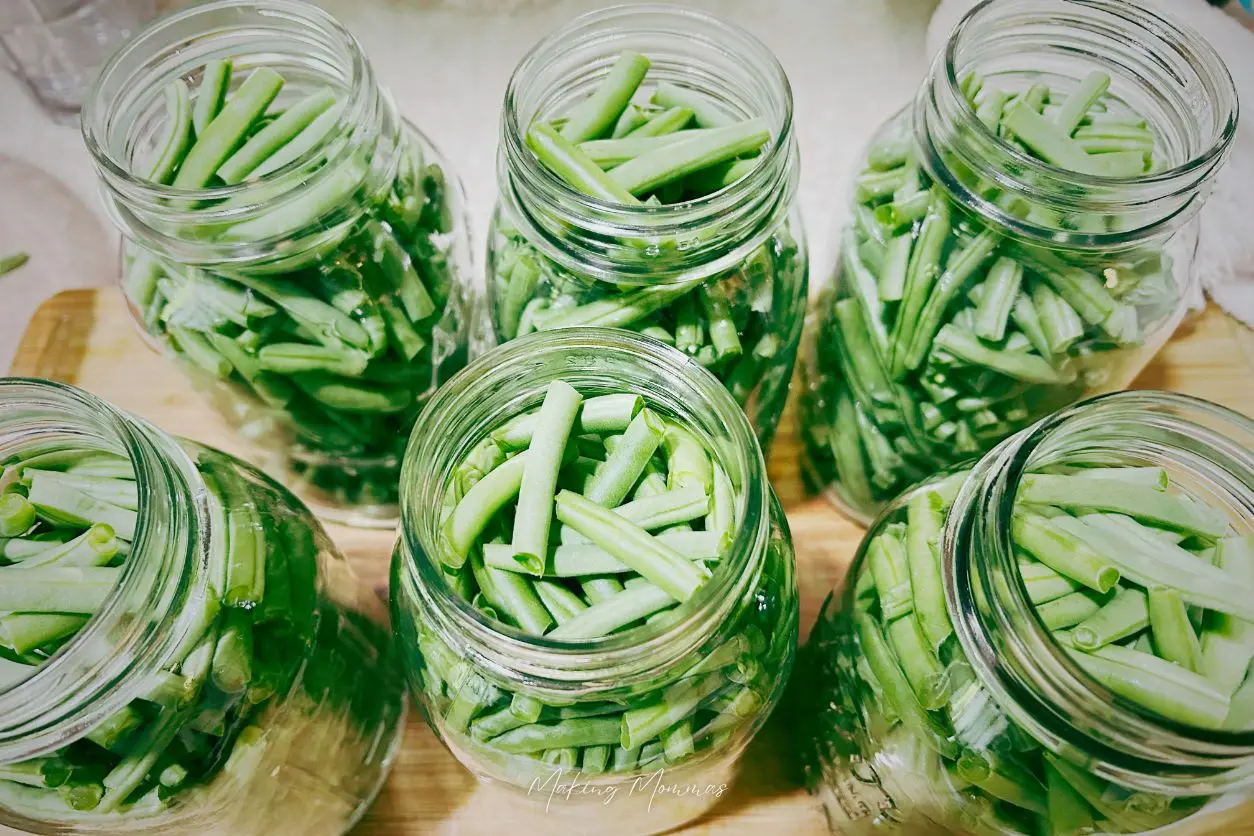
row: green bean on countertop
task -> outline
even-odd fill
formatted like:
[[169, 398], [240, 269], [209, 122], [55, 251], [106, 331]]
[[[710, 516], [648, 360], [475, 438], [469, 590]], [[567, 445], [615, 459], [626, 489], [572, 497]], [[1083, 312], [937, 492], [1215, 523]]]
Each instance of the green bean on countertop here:
[[[783, 222], [739, 266], [711, 275], [664, 277], [656, 275], [657, 254], [690, 245], [667, 240], [625, 239], [623, 271], [645, 275], [640, 283], [605, 281], [556, 262], [514, 225], [507, 213], [497, 213], [489, 246], [490, 314], [496, 340], [503, 342], [531, 332], [576, 326], [629, 328], [675, 346], [715, 373], [747, 409], [762, 442], [769, 440], [782, 410], [801, 329], [807, 282], [806, 254], [789, 222]], [[540, 164], [584, 198], [644, 209], [702, 200], [752, 175], [778, 139], [761, 116], [734, 117], [708, 94], [650, 78], [648, 57], [626, 50], [592, 92], [560, 118], [539, 118], [527, 127], [525, 142]]]
[[[1254, 537], [1240, 534], [1225, 511], [1188, 492], [1159, 467], [1076, 467], [1050, 465], [1023, 477], [1015, 494], [1011, 540], [1026, 595], [1040, 625], [1097, 688], [1141, 712], [1172, 722], [1206, 730], [1254, 728], [1244, 689], [1254, 689]], [[975, 675], [954, 629], [940, 581], [941, 535], [953, 496], [927, 481], [875, 526], [854, 568], [844, 605], [825, 610], [803, 655], [822, 677], [812, 705], [842, 705], [841, 681], [866, 697], [855, 713], [875, 737], [871, 744], [919, 754], [902, 768], [916, 775], [948, 774], [955, 790], [939, 814], [959, 820], [981, 810], [979, 832], [1034, 832], [1073, 835], [1091, 832], [1138, 833], [1166, 826], [1197, 811], [1206, 799], [1131, 792], [1051, 753], [1027, 728], [1020, 728]], [[836, 713], [820, 709], [799, 722], [820, 761], [831, 741], [849, 733]], [[863, 657], [855, 672], [840, 675], [845, 652]], [[816, 720], [841, 728], [815, 728]]]
[[29, 255], [24, 252], [17, 252], [6, 256], [0, 257], [0, 276], [14, 271], [25, 265], [29, 260]]
[[[474, 445], [447, 478], [442, 514], [442, 542], [434, 555], [452, 588], [498, 630], [558, 641], [587, 643], [636, 632], [663, 621], [700, 591], [731, 552], [737, 529], [741, 490], [701, 436], [641, 397], [627, 393], [586, 394], [560, 380], [549, 383], [539, 408], [511, 417]], [[755, 605], [733, 619], [726, 640], [669, 679], [640, 685], [618, 699], [560, 700], [527, 689], [521, 682], [503, 681], [467, 660], [420, 618], [414, 626], [426, 704], [440, 719], [439, 730], [494, 761], [522, 758], [509, 773], [524, 777], [543, 763], [581, 769], [585, 775], [670, 768], [716, 752], [769, 698], [773, 654], [781, 652], [770, 612]]]
[[[249, 189], [225, 200], [211, 195], [187, 206], [188, 219], [167, 234], [202, 245], [220, 245], [273, 254], [267, 259], [198, 266], [128, 241], [123, 288], [143, 326], [198, 372], [229, 383], [254, 406], [240, 420], [263, 442], [283, 444], [291, 468], [332, 504], [395, 506], [400, 456], [413, 421], [437, 383], [466, 361], [462, 292], [450, 253], [456, 233], [444, 170], [425, 156], [418, 137], [401, 132], [396, 171], [377, 189], [367, 147], [335, 150], [334, 138], [344, 132], [345, 90], [289, 81], [269, 66], [254, 67], [246, 75], [223, 59], [172, 82], [166, 92], [165, 129], [147, 159], [135, 164], [147, 179], [185, 191], [247, 185]], [[293, 195], [271, 184], [301, 170], [309, 184]]]
[[[1178, 308], [1182, 290], [1167, 251], [1150, 246], [1109, 250], [1066, 250], [1028, 243], [994, 220], [964, 209], [922, 169], [903, 115], [876, 138], [855, 181], [852, 224], [844, 232], [835, 286], [822, 295], [801, 407], [808, 479], [860, 515], [869, 515], [911, 483], [941, 468], [984, 452], [1001, 439], [1112, 380]], [[1108, 90], [1110, 78], [1095, 71], [1068, 97], [1039, 83], [1017, 91], [999, 89], [975, 75], [963, 79], [963, 88], [984, 124], [1019, 154], [1096, 177], [1131, 178], [1154, 171], [1161, 161], [1155, 133]], [[1072, 234], [1118, 232], [1133, 221], [1118, 214], [1061, 214], [1044, 201], [1033, 203], [971, 175], [971, 189], [1023, 222]], [[965, 178], [961, 162], [944, 160], [936, 165], [952, 165]]]

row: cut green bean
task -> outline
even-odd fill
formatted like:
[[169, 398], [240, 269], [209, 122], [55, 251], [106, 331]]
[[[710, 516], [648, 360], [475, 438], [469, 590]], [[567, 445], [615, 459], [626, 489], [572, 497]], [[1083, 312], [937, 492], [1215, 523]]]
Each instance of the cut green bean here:
[[607, 176], [623, 190], [633, 195], [646, 194], [665, 184], [681, 179], [695, 172], [759, 149], [770, 140], [770, 133], [762, 120], [749, 120], [742, 123], [712, 130], [639, 156], [615, 168]]
[[36, 523], [37, 511], [34, 505], [24, 496], [18, 493], [5, 493], [0, 495], [0, 536], [7, 537], [19, 537], [25, 533]]
[[575, 145], [566, 140], [551, 126], [542, 123], [531, 126], [527, 135], [527, 144], [542, 162], [559, 177], [571, 186], [593, 197], [610, 202], [635, 204], [639, 202], [634, 195], [604, 171]]
[[17, 252], [0, 257], [0, 276], [3, 276], [20, 268], [26, 264], [30, 259], [29, 254], [24, 252]]
[[554, 495], [563, 454], [574, 424], [583, 396], [563, 381], [555, 381], [549, 387], [537, 418], [537, 426], [527, 453], [526, 463], [520, 486], [512, 543], [515, 559], [533, 568], [533, 574], [542, 574], [548, 548], [550, 521], [553, 515]]
[[628, 136], [633, 137], [654, 137], [674, 134], [679, 131], [683, 130], [694, 117], [694, 113], [690, 108], [682, 107], [672, 107], [652, 117], [645, 123], [631, 132]]
[[192, 113], [192, 126], [196, 137], [202, 136], [207, 128], [224, 106], [229, 88], [233, 68], [231, 61], [218, 59], [208, 62], [203, 69]]
[[1229, 699], [1201, 676], [1155, 656], [1115, 645], [1111, 645], [1090, 653], [1073, 652], [1072, 656], [1083, 669], [1111, 691], [1163, 715], [1187, 724], [1210, 728], [1219, 728], [1228, 714]]
[[704, 128], [716, 128], [729, 126], [735, 122], [735, 117], [727, 111], [722, 106], [706, 95], [668, 82], [659, 82], [652, 97], [652, 103], [665, 108], [683, 107], [691, 110], [698, 125]]
[[914, 611], [932, 652], [936, 653], [952, 633], [952, 625], [949, 617], [940, 575], [939, 546], [943, 522], [942, 499], [934, 490], [916, 493], [909, 502], [906, 538], [906, 550], [909, 569]]
[[590, 160], [606, 170], [611, 169], [643, 155], [688, 139], [691, 132], [640, 135], [632, 134], [624, 138], [595, 140], [580, 143], [578, 148]]
[[260, 165], [312, 123], [315, 119], [334, 105], [337, 97], [329, 88], [316, 91], [285, 109], [280, 116], [261, 130], [254, 134], [217, 169], [217, 174], [225, 183], [232, 185], [242, 182], [252, 174]]
[[620, 515], [605, 509], [572, 492], [564, 491], [556, 497], [557, 518], [577, 531], [664, 590], [679, 602], [688, 600], [705, 579], [706, 573], [685, 559], [676, 551]]
[[585, 497], [591, 501], [609, 508], [616, 507], [621, 504], [641, 476], [654, 453], [661, 444], [666, 430], [664, 422], [652, 412], [646, 409], [638, 413], [625, 430], [620, 445], [614, 450], [595, 474], [584, 493]]
[[1154, 647], [1158, 656], [1187, 670], [1198, 673], [1203, 673], [1201, 644], [1189, 620], [1187, 609], [1178, 591], [1163, 587], [1152, 587], [1148, 593], [1148, 611]]
[[1083, 78], [1074, 91], [1067, 96], [1058, 112], [1051, 121], [1065, 134], [1070, 136], [1093, 106], [1105, 93], [1110, 83], [1109, 75], [1099, 72], [1092, 72]]
[[[1017, 513], [1013, 519], [1012, 528], [1016, 542], [1042, 563], [1070, 579], [1100, 593], [1110, 592], [1120, 580], [1120, 570], [1080, 539], [1069, 534], [1057, 521], [1033, 513]], [[1020, 501], [1027, 502], [1022, 487], [1019, 493]]]
[[1096, 613], [1074, 627], [1071, 633], [1073, 643], [1077, 648], [1089, 652], [1122, 640], [1139, 632], [1150, 626], [1150, 614], [1148, 600], [1145, 592], [1130, 587], [1120, 587], [1112, 599]]
[[192, 190], [205, 188], [219, 168], [236, 148], [241, 140], [263, 115], [283, 85], [283, 78], [269, 67], [255, 69], [217, 115], [197, 138], [180, 165], [172, 184], [177, 189]]
[[611, 130], [628, 104], [650, 67], [649, 60], [638, 53], [629, 50], [621, 53], [608, 74], [601, 82], [593, 94], [583, 101], [569, 115], [560, 135], [567, 141], [575, 144], [600, 137]]
[[156, 147], [157, 152], [147, 172], [147, 179], [160, 184], [168, 184], [172, 178], [176, 169], [183, 160], [192, 141], [192, 108], [190, 94], [186, 83], [178, 78], [166, 85], [164, 96], [166, 119], [163, 134]]
[[671, 593], [654, 584], [646, 584], [624, 590], [581, 611], [549, 633], [550, 637], [570, 640], [593, 639], [608, 635], [616, 630], [652, 615], [672, 605], [675, 599]]
[[1209, 507], [1185, 502], [1175, 496], [1156, 489], [1129, 484], [1125, 481], [1081, 474], [1064, 475], [1032, 474], [1025, 478], [1019, 494], [1022, 501], [1033, 504], [1054, 505], [1066, 508], [1095, 510], [1127, 515], [1136, 519], [1188, 533], [1193, 533], [1208, 537], [1224, 535], [1228, 524], [1223, 514]]
[[889, 622], [913, 612], [914, 605], [907, 553], [899, 532], [892, 531], [873, 541], [868, 549], [867, 557], [879, 596], [881, 610], [884, 621]]
[[1013, 306], [1018, 295], [1023, 275], [1022, 265], [1012, 259], [1003, 256], [997, 260], [989, 270], [985, 283], [985, 291], [980, 301], [976, 314], [976, 325], [974, 331], [977, 336], [990, 341], [999, 341], [1003, 339]]
[[1074, 626], [1097, 614], [1107, 601], [1106, 597], [1098, 595], [1088, 590], [1081, 590], [1053, 600], [1039, 606], [1037, 612], [1046, 628], [1052, 631], [1063, 630]]

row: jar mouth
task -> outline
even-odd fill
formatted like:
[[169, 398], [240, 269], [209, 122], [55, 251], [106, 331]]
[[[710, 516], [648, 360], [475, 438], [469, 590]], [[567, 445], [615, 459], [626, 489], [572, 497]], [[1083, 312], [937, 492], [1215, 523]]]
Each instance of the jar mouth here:
[[[1143, 6], [1116, 0], [985, 0], [967, 13], [954, 29], [933, 70], [933, 83], [922, 88], [915, 104], [915, 129], [920, 145], [941, 144], [974, 173], [1009, 191], [1035, 194], [1036, 200], [1058, 208], [1120, 215], [1138, 222], [1127, 232], [1068, 234], [1068, 243], [1099, 247], [1150, 237], [1199, 208], [1206, 195], [1198, 193], [1229, 155], [1238, 125], [1239, 103], [1234, 81], [1222, 58], [1196, 30]], [[1079, 81], [1063, 65], [1080, 59], [1112, 76], [1111, 94], [1145, 118], [1156, 135], [1155, 154], [1165, 156], [1167, 164], [1148, 173], [1127, 177], [1102, 176], [1059, 167], [1027, 153], [984, 123], [961, 88], [961, 78], [974, 69], [995, 80], [997, 75], [1030, 73], [1069, 86]], [[1042, 228], [1012, 214], [945, 171], [943, 162], [933, 174], [949, 189], [1007, 227], [1029, 237], [1057, 238], [1061, 230]], [[926, 137], [927, 131], [944, 132], [943, 143]], [[960, 123], [956, 132], [938, 126], [945, 121]]]
[[[1111, 692], [1081, 668], [1053, 637], [1032, 604], [1012, 547], [1010, 522], [1022, 477], [1043, 464], [1073, 461], [1080, 450], [1084, 461], [1098, 465], [1152, 465], [1165, 467], [1173, 481], [1184, 481], [1190, 492], [1225, 506], [1231, 519], [1254, 520], [1254, 505], [1248, 497], [1248, 486], [1254, 483], [1254, 421], [1216, 404], [1176, 393], [1128, 391], [1101, 396], [1060, 411], [998, 446], [964, 485], [954, 506], [967, 510], [952, 515], [943, 536], [946, 550], [973, 558], [957, 560], [944, 582], [959, 637], [984, 681], [993, 684], [1003, 705], [1028, 706], [1029, 726], [1057, 754], [1072, 744], [1093, 755], [1093, 769], [1128, 786], [1159, 780], [1153, 791], [1197, 794], [1199, 784], [1215, 777], [1225, 789], [1231, 778], [1216, 775], [1237, 768], [1246, 779], [1254, 749], [1254, 730], [1211, 729], [1187, 724], [1147, 710]], [[989, 565], [974, 571], [971, 562], [985, 559]], [[1242, 533], [1249, 535], [1254, 529], [1247, 521]]]
[[[616, 281], [633, 280], [631, 268], [611, 258], [614, 239], [682, 240], [680, 258], [654, 252], [642, 276], [655, 283], [669, 272], [712, 261], [733, 263], [753, 248], [747, 245], [726, 256], [727, 238], [745, 238], [745, 232], [775, 226], [771, 220], [786, 213], [797, 190], [792, 88], [780, 62], [765, 44], [745, 30], [715, 16], [675, 5], [620, 5], [582, 15], [539, 41], [517, 65], [507, 85], [502, 112], [499, 162], [502, 196], [522, 223], [546, 245], [546, 253], [571, 269]], [[666, 205], [627, 205], [590, 196], [572, 187], [540, 162], [526, 144], [526, 131], [535, 120], [557, 117], [577, 97], [590, 94], [623, 49], [636, 49], [651, 60], [648, 79], [669, 81], [699, 91], [739, 116], [764, 118], [772, 137], [755, 168], [735, 183], [699, 198]], [[558, 229], [574, 228], [587, 240], [564, 244], [579, 250], [574, 256], [554, 241]], [[694, 230], [717, 221], [726, 227], [712, 240], [693, 237]]]
[[[376, 130], [379, 117], [372, 69], [352, 34], [324, 10], [299, 0], [210, 0], [167, 14], [136, 34], [100, 69], [80, 118], [83, 138], [106, 189], [106, 205], [117, 223], [132, 237], [156, 239], [161, 247], [177, 249], [184, 239], [209, 239], [214, 230], [252, 217], [310, 186], [323, 173], [347, 164], [358, 151], [363, 135]], [[194, 77], [206, 63], [221, 59], [233, 60], [232, 88], [253, 69], [265, 66], [277, 69], [287, 81], [277, 100], [285, 101], [291, 91], [328, 87], [336, 94], [339, 115], [322, 140], [276, 170], [234, 185], [214, 184], [191, 190], [155, 182], [137, 173], [144, 166], [143, 155], [155, 147], [166, 124], [165, 89], [174, 80], [186, 81], [195, 97]], [[362, 182], [376, 175], [367, 169]]]
[[[431, 610], [493, 664], [555, 681], [586, 683], [591, 675], [611, 685], [655, 671], [673, 654], [680, 658], [714, 634], [738, 599], [737, 591], [752, 580], [753, 568], [769, 534], [767, 478], [764, 459], [745, 414], [714, 376], [687, 356], [651, 338], [616, 329], [574, 328], [525, 335], [482, 356], [442, 386], [417, 422], [402, 466], [401, 537], [408, 554], [402, 569], [420, 593], [430, 595]], [[440, 567], [440, 500], [458, 462], [500, 423], [540, 404], [549, 380], [563, 379], [584, 394], [635, 391], [664, 414], [685, 422], [710, 448], [734, 482], [743, 486], [736, 506], [737, 531], [732, 545], [707, 582], [664, 620], [593, 640], [556, 640], [532, 635], [487, 617], [450, 587]]]
[[139, 499], [135, 537], [117, 582], [100, 609], [73, 638], [25, 680], [0, 693], [0, 764], [45, 755], [84, 735], [134, 700], [152, 661], [165, 655], [187, 628], [190, 612], [172, 625], [168, 620], [187, 598], [195, 568], [208, 566], [208, 541], [197, 534], [209, 517], [205, 502], [188, 502], [196, 476], [194, 466], [177, 445], [160, 443], [145, 431], [152, 429], [100, 399], [71, 386], [40, 379], [0, 378], [0, 460], [33, 444], [48, 443], [108, 451], [128, 458], [133, 465]]

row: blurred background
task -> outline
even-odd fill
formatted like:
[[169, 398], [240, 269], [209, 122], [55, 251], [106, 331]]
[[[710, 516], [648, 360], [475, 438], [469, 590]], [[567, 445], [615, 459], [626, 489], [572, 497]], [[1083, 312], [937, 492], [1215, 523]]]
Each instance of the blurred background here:
[[[99, 61], [136, 26], [155, 13], [182, 4], [168, 0], [0, 0], [0, 55], [9, 71], [0, 73], [0, 257], [19, 250], [30, 253], [30, 263], [0, 279], [0, 370], [6, 369], [26, 322], [41, 300], [62, 289], [113, 283], [116, 275], [116, 240], [96, 194], [95, 178], [77, 127], [75, 108]], [[803, 162], [802, 207], [810, 237], [814, 269], [826, 270], [833, 257], [829, 233], [841, 219], [847, 180], [856, 155], [871, 131], [910, 98], [930, 62], [926, 34], [936, 0], [684, 0], [680, 3], [720, 14], [751, 30], [776, 52], [792, 79]], [[495, 196], [498, 116], [506, 82], [517, 61], [542, 35], [578, 14], [610, 4], [596, 0], [317, 0], [355, 33], [404, 112], [445, 151], [466, 186], [479, 248]], [[1180, 9], [1209, 14], [1205, 0], [1175, 0]], [[1232, 0], [1233, 17], [1254, 21]]]

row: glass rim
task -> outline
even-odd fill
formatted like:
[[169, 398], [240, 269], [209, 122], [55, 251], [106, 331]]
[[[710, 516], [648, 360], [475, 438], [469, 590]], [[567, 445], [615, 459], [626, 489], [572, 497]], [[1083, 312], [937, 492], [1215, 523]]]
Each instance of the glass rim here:
[[[1163, 416], [1182, 429], [1202, 430], [1197, 418], [1202, 416], [1254, 438], [1254, 420], [1213, 402], [1178, 393], [1153, 390], [1131, 390], [1099, 396], [1067, 407], [1010, 437], [978, 463], [975, 475], [964, 483], [942, 535], [944, 550], [957, 556], [948, 570], [942, 569], [947, 601], [962, 617], [954, 619], [955, 632], [986, 688], [993, 687], [996, 698], [1022, 707], [1026, 699], [1032, 706], [1075, 707], [1089, 725], [1082, 729], [1068, 721], [1050, 718], [1043, 722], [1051, 737], [1079, 747], [1099, 745], [1112, 756], [1103, 759], [1107, 766], [1135, 773], [1149, 765], [1161, 768], [1164, 758], [1184, 757], [1191, 768], [1230, 770], [1231, 762], [1254, 759], [1254, 727], [1243, 730], [1212, 729], [1185, 723], [1149, 710], [1112, 692], [1082, 669], [1059, 644], [1037, 614], [1017, 566], [1009, 525], [1019, 485], [1038, 451], [1061, 432], [1087, 427], [1109, 419], [1112, 413], [1143, 418], [1146, 409], [1175, 409], [1187, 415]], [[1012, 657], [1027, 660], [1028, 674], [1017, 673], [994, 648], [987, 635], [996, 629], [1013, 637]], [[1247, 469], [1254, 469], [1254, 451], [1233, 443], [1214, 448], [1220, 457], [1241, 456]], [[971, 602], [976, 584], [984, 587], [990, 613], [987, 617]], [[975, 528], [979, 538], [994, 540], [982, 557], [974, 553]], [[1012, 580], [994, 593], [990, 573]], [[981, 570], [971, 567], [979, 559], [992, 563]], [[1104, 706], [1106, 713], [1085, 710], [1086, 706]], [[983, 516], [965, 525], [963, 517]], [[1099, 738], [1087, 729], [1098, 729]]]
[[[948, 196], [1017, 237], [1035, 244], [1094, 252], [1130, 247], [1177, 230], [1201, 208], [1210, 192], [1211, 181], [1231, 154], [1239, 119], [1239, 103], [1233, 77], [1219, 55], [1194, 29], [1155, 12], [1121, 0], [984, 0], [962, 17], [933, 61], [928, 77], [908, 106], [921, 164]], [[960, 84], [970, 71], [979, 72], [982, 62], [1007, 58], [1025, 49], [1050, 55], [1053, 61], [1083, 61], [1109, 70], [1111, 77], [1153, 108], [1156, 146], [1165, 141], [1174, 164], [1156, 171], [1130, 176], [1110, 176], [1074, 171], [1040, 159], [1014, 146], [982, 121]], [[1077, 229], [1047, 219], [1055, 210], [1124, 218], [1112, 229]], [[1017, 213], [1012, 204], [1025, 200], [1049, 210], [1045, 219]], [[995, 186], [1000, 198], [971, 184], [963, 169]], [[1008, 72], [1027, 72], [1010, 64]]]
[[[186, 22], [232, 10], [283, 21], [292, 31], [283, 30], [296, 46], [301, 30], [322, 34], [342, 53], [347, 79], [348, 101], [328, 138], [350, 132], [369, 108], [368, 91], [373, 84], [373, 72], [365, 55], [352, 33], [327, 11], [302, 0], [209, 0], [165, 13], [138, 31], [104, 63], [92, 84], [83, 105], [80, 126], [85, 145], [100, 174], [115, 188], [126, 189], [129, 201], [154, 205], [170, 201], [237, 199], [264, 187], [268, 190], [278, 185], [299, 186], [307, 179], [302, 170], [318, 153], [320, 145], [305, 150], [299, 157], [263, 177], [234, 184], [187, 190], [154, 182], [135, 172], [117, 153], [108, 136], [109, 122], [119, 104], [135, 89], [141, 92], [148, 102], [161, 96], [163, 85], [154, 83], [147, 72], [124, 72], [130, 61], [140, 61], [145, 68], [152, 59], [178, 52], [182, 46], [198, 44], [230, 34], [237, 27], [219, 27], [194, 37], [180, 36], [179, 30]], [[111, 85], [117, 85], [118, 95], [106, 95]], [[247, 44], [233, 46], [234, 51], [247, 51]]]
[[[714, 607], [735, 605], [735, 591], [752, 577], [751, 567], [762, 557], [769, 534], [769, 494], [764, 457], [744, 413], [717, 378], [681, 352], [647, 336], [606, 328], [570, 328], [521, 336], [481, 356], [447, 382], [424, 410], [415, 426], [403, 463], [400, 543], [404, 546], [401, 573], [432, 595], [434, 605], [451, 617], [451, 626], [481, 646], [499, 644], [502, 654], [539, 669], [567, 670], [561, 666], [591, 660], [624, 663], [634, 659], [647, 660], [682, 637], [714, 635], [721, 619], [706, 617]], [[691, 598], [671, 611], [673, 618], [596, 639], [558, 640], [534, 636], [484, 616], [451, 588], [440, 571], [438, 503], [456, 462], [429, 459], [456, 416], [472, 411], [492, 388], [516, 380], [514, 365], [545, 355], [568, 356], [572, 351], [616, 356], [627, 362], [645, 362], [663, 370], [669, 382], [688, 387], [690, 392], [712, 406], [728, 432], [744, 483], [737, 516], [741, 522], [727, 556]], [[579, 389], [579, 372], [574, 371], [566, 378]], [[704, 431], [690, 427], [708, 442]]]
[[[195, 594], [192, 578], [209, 563], [209, 541], [198, 533], [207, 529], [208, 511], [205, 494], [193, 491], [197, 478], [194, 464], [176, 443], [166, 443], [161, 432], [86, 391], [56, 381], [32, 378], [0, 377], [0, 421], [5, 402], [14, 401], [43, 416], [53, 411], [80, 419], [74, 427], [120, 446], [133, 465], [139, 497], [135, 535], [130, 553], [143, 559], [126, 559], [116, 583], [101, 606], [78, 633], [24, 681], [0, 691], [0, 763], [42, 756], [80, 738], [135, 699], [149, 668], [178, 640], [189, 622], [189, 612], [179, 615], [177, 604]], [[138, 604], [156, 616], [156, 627], [139, 621], [126, 627], [131, 612]], [[11, 446], [18, 451], [24, 445], [18, 437]]]
[[1151, 186], [1174, 182], [1193, 174], [1227, 153], [1235, 137], [1239, 112], [1239, 99], [1230, 70], [1211, 44], [1194, 28], [1149, 8], [1119, 0], [1052, 0], [1059, 7], [1070, 5], [1088, 7], [1118, 17], [1130, 25], [1162, 37], [1169, 36], [1186, 46], [1196, 62], [1220, 87], [1225, 99], [1218, 104], [1227, 115], [1222, 121], [1224, 126], [1207, 146], [1189, 159], [1171, 168], [1139, 175], [1119, 177], [1089, 174], [1057, 166], [1041, 160], [1019, 149], [977, 118], [975, 108], [965, 96], [960, 95], [956, 63], [957, 53], [971, 29], [980, 25], [986, 15], [1018, 0], [983, 0], [966, 13], [953, 30], [940, 57], [944, 69], [946, 86], [959, 100], [971, 123], [970, 127], [996, 143], [1029, 171], [1034, 170], [1071, 181], [1076, 185], [1099, 185]]

